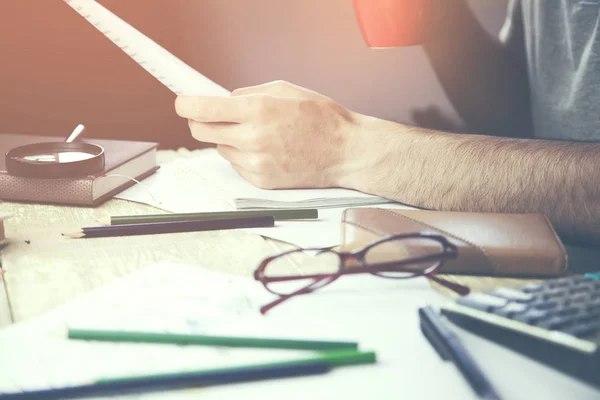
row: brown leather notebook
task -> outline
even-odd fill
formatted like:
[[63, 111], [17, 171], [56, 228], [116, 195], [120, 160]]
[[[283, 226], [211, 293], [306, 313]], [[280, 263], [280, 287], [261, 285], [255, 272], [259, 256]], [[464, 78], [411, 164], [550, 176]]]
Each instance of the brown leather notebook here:
[[18, 134], [0, 134], [0, 200], [91, 206], [100, 204], [125, 189], [135, 184], [129, 177], [139, 180], [151, 175], [158, 169], [156, 158], [157, 143], [118, 140], [96, 139], [84, 139], [82, 140], [102, 146], [105, 151], [105, 169], [97, 174], [77, 178], [59, 179], [37, 179], [14, 176], [7, 173], [5, 162], [5, 153], [15, 147], [28, 144], [53, 141], [64, 141], [64, 138]]
[[547, 218], [543, 215], [533, 214], [445, 212], [424, 210], [398, 210], [371, 208], [350, 208], [345, 210], [342, 219], [342, 240], [343, 246], [368, 243], [387, 235], [410, 233], [432, 233], [442, 235], [458, 248], [458, 258], [446, 261], [439, 272], [445, 273], [461, 273], [506, 276], [553, 276], [565, 274], [567, 267], [567, 256], [565, 248]]

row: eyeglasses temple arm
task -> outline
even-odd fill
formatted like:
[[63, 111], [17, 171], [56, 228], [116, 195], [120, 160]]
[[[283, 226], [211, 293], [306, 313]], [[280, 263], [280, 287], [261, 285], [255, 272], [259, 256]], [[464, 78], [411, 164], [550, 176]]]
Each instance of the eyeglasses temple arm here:
[[452, 290], [457, 293], [461, 295], [466, 295], [470, 293], [470, 288], [466, 286], [452, 282], [436, 276], [433, 274], [427, 274], [426, 277], [443, 286]]
[[319, 279], [315, 279], [311, 284], [292, 293], [287, 295], [282, 295], [276, 300], [261, 307], [260, 311], [263, 316], [267, 312], [274, 307], [295, 296], [311, 292], [312, 286], [318, 283], [325, 278], [321, 278]]
[[272, 302], [269, 303], [265, 305], [260, 308], [260, 312], [262, 315], [266, 314], [269, 310], [282, 303], [292, 297], [292, 295], [288, 295], [286, 296], [282, 296]]

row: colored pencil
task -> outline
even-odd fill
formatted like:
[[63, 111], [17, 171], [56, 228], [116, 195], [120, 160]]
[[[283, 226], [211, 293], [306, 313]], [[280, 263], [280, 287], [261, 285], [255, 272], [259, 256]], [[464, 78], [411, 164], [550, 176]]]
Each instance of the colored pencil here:
[[488, 400], [499, 400], [500, 398], [484, 373], [448, 325], [445, 317], [439, 314], [430, 306], [426, 306], [419, 309], [419, 317], [422, 331], [435, 349], [439, 351], [445, 360], [451, 360], [456, 366], [480, 398]]
[[122, 236], [154, 234], [217, 230], [243, 228], [266, 227], [274, 226], [274, 219], [271, 215], [262, 217], [244, 218], [233, 218], [202, 221], [160, 222], [156, 223], [90, 227], [82, 228], [74, 232], [62, 234], [72, 238], [92, 238]]
[[120, 379], [100, 380], [89, 384], [67, 387], [31, 391], [0, 394], [0, 400], [41, 400], [68, 399], [88, 397], [109, 396], [120, 394], [130, 394], [196, 387], [201, 387], [261, 380], [321, 374], [328, 372], [331, 368], [328, 363], [321, 361], [316, 362], [282, 365], [266, 365], [246, 366], [217, 370], [208, 370], [165, 375], [159, 375], [144, 377], [138, 377], [134, 379]]
[[343, 351], [328, 351], [312, 357], [303, 358], [284, 361], [279, 361], [254, 365], [241, 366], [215, 369], [211, 370], [191, 371], [145, 375], [121, 377], [113, 377], [100, 379], [96, 382], [104, 383], [122, 381], [134, 381], [140, 379], [163, 378], [193, 374], [211, 372], [216, 373], [216, 372], [244, 370], [252, 367], [257, 368], [277, 368], [319, 363], [324, 363], [330, 368], [357, 365], [376, 364], [376, 352], [372, 352], [349, 351], [345, 350]]
[[327, 341], [285, 339], [242, 337], [214, 336], [190, 334], [180, 334], [149, 332], [95, 330], [68, 329], [68, 338], [72, 339], [117, 342], [161, 343], [166, 344], [218, 346], [234, 347], [286, 349], [323, 351], [331, 350], [358, 350], [358, 342]]
[[106, 225], [116, 225], [146, 223], [163, 222], [174, 222], [196, 220], [209, 220], [227, 218], [234, 218], [268, 216], [273, 216], [275, 220], [304, 219], [314, 219], [318, 218], [318, 209], [278, 209], [276, 210], [251, 210], [233, 211], [211, 212], [189, 213], [173, 213], [144, 215], [112, 216], [100, 222]]

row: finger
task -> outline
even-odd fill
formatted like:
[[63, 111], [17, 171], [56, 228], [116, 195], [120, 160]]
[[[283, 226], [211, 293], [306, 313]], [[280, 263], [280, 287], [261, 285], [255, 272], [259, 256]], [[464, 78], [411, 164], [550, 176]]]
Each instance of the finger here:
[[253, 171], [248, 170], [237, 164], [231, 163], [234, 170], [243, 178], [255, 186], [259, 188], [269, 190], [281, 188], [284, 188], [284, 186], [278, 184], [274, 178], [268, 175], [257, 173]]
[[271, 189], [275, 187], [270, 186], [268, 182], [263, 175], [258, 174], [252, 171], [248, 170], [241, 166], [235, 163], [231, 163], [232, 168], [243, 178], [255, 186], [264, 189]]
[[278, 80], [258, 85], [235, 89], [231, 94], [233, 97], [257, 94], [265, 94], [277, 97], [289, 97], [322, 100], [326, 99], [326, 97], [316, 92], [285, 81]]
[[226, 144], [219, 144], [217, 147], [217, 152], [225, 159], [233, 164], [236, 164], [241, 166], [246, 164], [244, 158], [243, 152], [237, 148]]
[[266, 174], [269, 170], [265, 157], [258, 153], [241, 150], [241, 149], [226, 145], [218, 145], [217, 150], [220, 155], [231, 163], [237, 165], [245, 170], [254, 174], [262, 175]]
[[217, 144], [218, 145], [226, 145], [234, 148], [241, 146], [244, 141], [244, 136], [240, 134], [240, 124], [234, 123], [210, 123], [198, 122], [190, 119], [188, 122], [191, 134], [195, 139], [201, 142]]
[[259, 100], [251, 97], [227, 97], [205, 96], [177, 96], [175, 103], [176, 113], [181, 117], [201, 122], [247, 122], [255, 113]]

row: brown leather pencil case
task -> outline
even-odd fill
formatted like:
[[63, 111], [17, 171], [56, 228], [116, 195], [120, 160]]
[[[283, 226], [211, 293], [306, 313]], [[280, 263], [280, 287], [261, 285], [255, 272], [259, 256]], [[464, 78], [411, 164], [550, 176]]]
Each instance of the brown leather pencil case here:
[[442, 235], [458, 248], [458, 258], [446, 261], [440, 271], [442, 273], [462, 273], [498, 276], [557, 276], [567, 272], [567, 255], [566, 250], [546, 216], [535, 214], [446, 212], [423, 210], [418, 210], [367, 208], [349, 208], [344, 211], [342, 219], [342, 242], [344, 247], [354, 244], [366, 244], [389, 235], [412, 233], [430, 233]]

